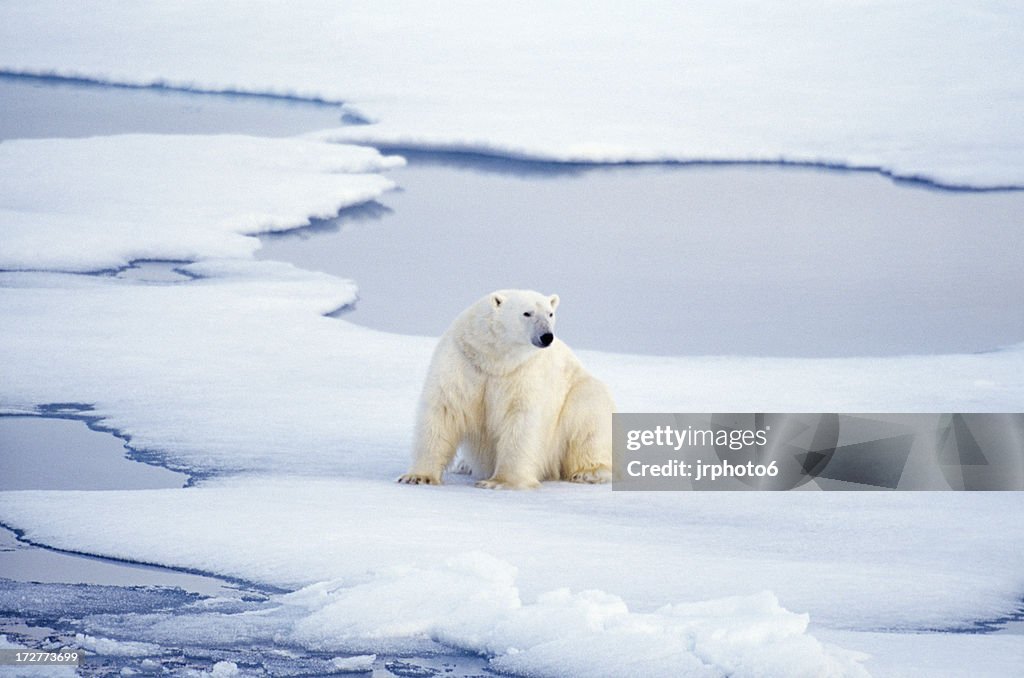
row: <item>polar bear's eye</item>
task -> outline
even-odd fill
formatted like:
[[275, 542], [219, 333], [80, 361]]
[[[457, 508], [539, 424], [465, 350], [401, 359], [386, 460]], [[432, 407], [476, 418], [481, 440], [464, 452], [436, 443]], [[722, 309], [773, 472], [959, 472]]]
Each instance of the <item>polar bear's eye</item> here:
[[553, 317], [554, 314], [553, 313], [549, 313], [549, 317]]
[[531, 317], [532, 315], [532, 313], [530, 312], [525, 312], [523, 313], [524, 317]]

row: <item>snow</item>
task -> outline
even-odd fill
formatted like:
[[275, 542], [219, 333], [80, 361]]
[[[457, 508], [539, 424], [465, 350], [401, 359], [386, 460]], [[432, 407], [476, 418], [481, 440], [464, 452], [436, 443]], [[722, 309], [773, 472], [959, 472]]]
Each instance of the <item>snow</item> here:
[[[174, 466], [201, 473], [231, 471], [343, 472], [378, 478], [403, 472], [415, 403], [434, 340], [373, 331], [322, 315], [352, 303], [357, 295], [354, 283], [282, 263], [247, 260], [258, 241], [242, 233], [298, 225], [389, 188], [387, 179], [363, 172], [396, 164], [371, 150], [304, 141], [229, 137], [124, 136], [71, 140], [16, 141], [0, 144], [0, 156], [10, 168], [2, 197], [5, 236], [0, 245], [11, 268], [90, 268], [123, 265], [138, 255], [172, 260], [191, 253], [204, 261], [177, 267], [195, 279], [150, 281], [128, 277], [87, 277], [55, 273], [0, 273], [0, 317], [19, 319], [7, 326], [0, 347], [0, 412], [33, 413], [45, 403], [90, 403], [89, 414], [129, 436], [133, 449], [152, 452]], [[587, 365], [610, 383], [621, 411], [1019, 411], [1024, 405], [1024, 347], [1017, 345], [1000, 351], [968, 355], [904, 356], [880, 359], [772, 359], [729, 357], [650, 357], [580, 352]], [[160, 154], [161, 163], [123, 164], [134, 155]], [[581, 313], [589, 300], [565, 299]], [[237, 258], [214, 258], [228, 250]]]
[[[261, 5], [257, 11], [240, 2], [198, 1], [168, 5], [109, 1], [79, 6], [49, 0], [0, 6], [0, 69], [10, 72], [78, 77], [114, 83], [155, 84], [204, 90], [264, 92], [345, 102], [350, 115], [373, 123], [346, 127], [332, 136], [350, 141], [582, 162], [735, 160], [807, 162], [881, 168], [896, 175], [976, 187], [1024, 184], [1024, 135], [1014, 120], [1024, 97], [1024, 84], [1018, 76], [1024, 15], [1015, 4], [994, 0], [947, 3], [841, 0], [835, 2], [744, 0], [626, 4], [619, 2], [531, 2], [499, 7], [488, 3], [351, 2], [341, 7], [326, 0]], [[258, 38], [261, 56], [254, 60], [251, 45]]]
[[[708, 601], [664, 605], [649, 613], [633, 612], [620, 597], [595, 589], [573, 592], [563, 588], [544, 592], [531, 601], [524, 600], [516, 585], [516, 568], [480, 552], [469, 552], [428, 567], [395, 566], [348, 580], [325, 581], [275, 598], [259, 608], [242, 611], [192, 610], [177, 616], [166, 613], [111, 615], [87, 619], [85, 623], [106, 633], [129, 633], [161, 643], [137, 642], [121, 643], [79, 634], [77, 643], [103, 655], [148, 656], [160, 653], [160, 647], [193, 642], [199, 628], [205, 641], [229, 647], [272, 639], [276, 645], [323, 653], [381, 651], [428, 654], [444, 647], [487, 657], [495, 670], [516, 675], [566, 675], [555, 666], [569, 667], [572, 675], [613, 676], [627, 674], [695, 676], [863, 676], [863, 655], [820, 643], [808, 631], [808, 615], [786, 611], [771, 592]], [[373, 654], [331, 661], [337, 671], [354, 671], [373, 663]]]
[[[458, 609], [471, 589], [439, 584], [416, 588], [416, 582], [449, 577], [445, 562], [477, 550], [517, 568], [516, 587], [525, 603], [559, 587], [576, 593], [594, 589], [619, 597], [630, 610], [647, 614], [669, 604], [772, 592], [786, 610], [809, 614], [813, 624], [835, 629], [924, 631], [970, 629], [976, 621], [1003, 619], [1019, 609], [1024, 577], [1015, 564], [1024, 536], [1018, 517], [1024, 507], [1021, 493], [853, 493], [831, 492], [746, 493], [624, 493], [554, 482], [533, 493], [485, 493], [462, 482], [431, 489], [399, 486], [383, 471], [376, 479], [244, 476], [204, 481], [198, 487], [164, 490], [0, 493], [0, 515], [33, 541], [123, 559], [219, 573], [291, 590], [339, 580], [350, 583], [385, 577], [366, 594], [376, 596], [378, 614], [346, 619], [376, 630], [379, 638], [421, 630], [435, 610]], [[399, 567], [432, 573], [383, 583]], [[358, 652], [382, 650], [383, 646], [349, 648]], [[509, 568], [495, 565], [492, 577]]]
[[373, 149], [296, 139], [272, 139], [240, 136], [156, 135], [125, 135], [68, 140], [12, 140], [0, 144], [0, 172], [6, 179], [0, 207], [4, 236], [0, 243], [0, 268], [84, 271], [119, 268], [139, 259], [199, 260], [216, 257], [248, 258], [260, 245], [252, 234], [307, 225], [311, 219], [333, 217], [340, 209], [376, 198], [394, 184], [375, 173], [403, 162], [400, 158], [384, 157]]
[[523, 603], [515, 586], [515, 567], [480, 553], [468, 553], [428, 569], [399, 569], [351, 586], [341, 582], [318, 584], [283, 597], [284, 606], [299, 605], [310, 611], [296, 623], [291, 636], [307, 647], [377, 646], [381, 639], [429, 638], [460, 649], [488, 656], [494, 669], [518, 675], [544, 674], [561, 661], [582, 675], [621, 675], [625, 673], [690, 676], [737, 675], [865, 675], [852, 655], [827, 649], [805, 633], [808, 617], [783, 610], [772, 594], [668, 606], [647, 614], [632, 613], [620, 597], [595, 590], [573, 593], [563, 588], [540, 594], [534, 603]]
[[[15, 318], [0, 343], [0, 413], [35, 413], [40, 403], [91, 403], [89, 414], [129, 436], [133, 449], [153, 452], [173, 466], [198, 472], [259, 471], [353, 474], [380, 479], [404, 472], [416, 402], [435, 339], [377, 332], [322, 315], [354, 301], [357, 291], [352, 283], [277, 262], [214, 260], [180, 267], [199, 279], [170, 283], [53, 273], [0, 273], [0, 317]], [[584, 363], [610, 384], [620, 411], [809, 411], [882, 412], [1019, 411], [1024, 405], [1024, 346], [975, 355], [908, 356], [877, 359], [771, 359], [732, 357], [665, 358], [581, 352]]]
[[[129, 83], [267, 92], [340, 101], [372, 122], [284, 140], [236, 136], [133, 135], [0, 142], [0, 319], [0, 414], [80, 416], [117, 431], [145, 458], [194, 474], [194, 486], [176, 489], [0, 491], [0, 520], [34, 542], [70, 551], [230, 576], [291, 591], [246, 605], [154, 590], [5, 583], [1, 597], [15, 608], [30, 589], [40, 614], [72, 606], [90, 618], [79, 643], [122, 656], [197, 641], [284, 643], [326, 654], [337, 671], [371, 670], [377, 653], [458, 651], [489, 657], [493, 669], [520, 675], [857, 675], [968, 667], [996, 675], [1014, 663], [1014, 638], [956, 635], [1019, 615], [1024, 576], [1017, 565], [1024, 541], [1022, 493], [626, 493], [554, 482], [530, 493], [488, 493], [456, 478], [444, 487], [399, 487], [392, 480], [407, 467], [415, 403], [435, 339], [369, 330], [328, 315], [358, 299], [356, 282], [274, 261], [255, 261], [256, 233], [294, 228], [373, 199], [394, 186], [381, 173], [403, 161], [349, 142], [462, 150], [563, 161], [772, 160], [866, 166], [962, 186], [1024, 185], [1023, 140], [1015, 115], [1024, 96], [1017, 74], [1024, 12], [994, 0], [939, 7], [923, 2], [707, 2], [653, 7], [607, 2], [491, 6], [313, 2], [260, 5], [198, 1], [171, 6], [105, 2], [82, 7], [48, 1], [0, 5], [0, 69]], [[991, 352], [863, 358], [654, 357], [582, 351], [583, 363], [611, 385], [621, 411], [1019, 412], [1024, 406], [1024, 343]], [[119, 270], [141, 259], [175, 260], [178, 276]], [[237, 675], [240, 664], [224, 660], [205, 675]], [[171, 596], [181, 605], [156, 609]]]
[[1024, 639], [1019, 635], [1001, 635], [909, 633], [838, 632], [821, 630], [816, 633], [820, 639], [847, 647], [856, 647], [872, 655], [863, 665], [874, 676], [886, 676], [890, 678], [916, 678], [923, 675], [932, 678], [962, 678], [966, 675], [999, 678], [1018, 675], [1024, 663]]
[[[280, 263], [218, 260], [183, 268], [201, 279], [180, 283], [148, 283], [116, 278], [50, 274], [2, 274], [1, 316], [20, 318], [0, 346], [4, 392], [0, 399], [0, 412], [32, 411], [37, 403], [70, 402], [95, 403], [89, 414], [104, 417], [105, 424], [126, 431], [136, 449], [150, 450], [175, 463], [200, 471], [293, 469], [304, 451], [309, 453], [301, 465], [308, 472], [336, 471], [363, 463], [351, 451], [359, 449], [372, 456], [389, 447], [397, 462], [394, 440], [406, 438], [413, 405], [432, 342], [373, 332], [321, 315], [355, 300], [354, 284]], [[117, 350], [111, 350], [111, 337], [117, 337]], [[148, 422], [141, 427], [134, 423], [140, 416]], [[16, 361], [31, 356], [28, 363], [19, 366]]]
[[[416, 400], [435, 339], [377, 332], [324, 315], [357, 299], [353, 282], [271, 261], [254, 261], [245, 253], [176, 265], [182, 277], [11, 271], [0, 274], [0, 317], [13, 318], [0, 341], [0, 413], [78, 413], [125, 434], [133, 450], [200, 477], [196, 487], [169, 490], [0, 492], [0, 517], [30, 540], [68, 550], [232, 576], [303, 592], [281, 600], [279, 611], [254, 617], [222, 611], [199, 617], [154, 613], [148, 638], [139, 628], [144, 613], [125, 613], [128, 624], [91, 629], [88, 634], [133, 642], [178, 643], [286, 634], [294, 643], [326, 651], [371, 652], [447, 647], [494, 656], [494, 667], [525, 675], [588, 674], [600, 669], [686, 670], [701, 661], [727, 672], [774, 671], [777, 645], [814, 675], [829, 666], [856, 674], [861, 660], [817, 641], [816, 630], [883, 631], [959, 630], [1015, 613], [1024, 581], [1013, 564], [1024, 540], [1019, 521], [1023, 498], [1016, 493], [918, 493], [646, 494], [553, 483], [534, 493], [487, 494], [456, 480], [442, 488], [409, 488], [392, 483], [406, 467]], [[623, 411], [1018, 411], [1024, 402], [1024, 345], [984, 354], [831, 359], [769, 359], [733, 357], [651, 357], [581, 351], [583, 361], [610, 384]], [[82, 189], [73, 213], [131, 212], [115, 193]], [[170, 165], [133, 199], [167, 205], [160, 188], [174, 183], [180, 165]], [[163, 230], [139, 228], [135, 246], [160, 254]], [[764, 645], [759, 634], [765, 623], [787, 634]], [[49, 197], [33, 208], [51, 231]], [[551, 638], [551, 627], [570, 627], [572, 643]], [[80, 141], [53, 141], [55, 158]], [[855, 634], [840, 647], [861, 650]], [[201, 218], [195, 228], [222, 234]]]

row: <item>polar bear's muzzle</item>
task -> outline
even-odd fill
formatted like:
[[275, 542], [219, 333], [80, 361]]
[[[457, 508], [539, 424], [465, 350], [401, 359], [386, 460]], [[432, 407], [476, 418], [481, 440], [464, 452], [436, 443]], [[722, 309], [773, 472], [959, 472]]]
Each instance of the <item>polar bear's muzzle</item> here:
[[533, 338], [532, 343], [537, 347], [542, 348], [550, 346], [554, 339], [554, 335], [550, 332], [546, 332]]

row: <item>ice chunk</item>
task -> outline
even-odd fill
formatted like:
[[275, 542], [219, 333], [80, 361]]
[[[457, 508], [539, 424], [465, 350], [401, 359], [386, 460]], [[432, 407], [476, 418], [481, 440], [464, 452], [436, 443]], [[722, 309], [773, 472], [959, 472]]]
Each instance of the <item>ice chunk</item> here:
[[374, 662], [376, 661], [376, 655], [372, 654], [368, 655], [359, 655], [348, 657], [337, 657], [331, 660], [332, 667], [340, 673], [355, 673], [372, 671]]
[[215, 678], [228, 678], [240, 675], [240, 674], [237, 664], [227, 661], [216, 662], [209, 673]]
[[143, 657], [161, 654], [161, 648], [157, 645], [150, 643], [117, 640], [78, 633], [75, 637], [75, 644], [80, 648], [94, 654], [106, 656], [135, 657]]
[[478, 552], [449, 559], [445, 566], [389, 572], [354, 586], [336, 586], [325, 594], [322, 584], [281, 599], [286, 604], [321, 600], [323, 604], [297, 623], [291, 637], [307, 647], [378, 643], [382, 638], [426, 637], [449, 646], [491, 657], [495, 669], [521, 675], [559, 675], [567, 671], [577, 675], [612, 676], [621, 675], [766, 676], [867, 675], [853, 655], [828, 649], [806, 633], [808, 617], [787, 612], [771, 593], [669, 607], [649, 614], [632, 613], [621, 598], [595, 589], [574, 594], [564, 588], [541, 594], [534, 603], [523, 603], [515, 586], [514, 569], [502, 561]]

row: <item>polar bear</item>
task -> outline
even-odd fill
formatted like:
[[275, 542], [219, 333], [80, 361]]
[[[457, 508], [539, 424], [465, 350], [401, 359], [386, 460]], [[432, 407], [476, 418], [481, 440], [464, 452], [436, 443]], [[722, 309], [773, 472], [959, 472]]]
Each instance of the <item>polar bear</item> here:
[[442, 475], [462, 445], [462, 461], [459, 470], [479, 477], [478, 488], [533, 488], [549, 478], [588, 483], [607, 482], [611, 477], [613, 399], [606, 385], [588, 373], [566, 344], [554, 337], [555, 313], [560, 297], [526, 290], [500, 290], [483, 297], [459, 315], [440, 340], [434, 352], [419, 404], [412, 468], [397, 481], [410, 484], [440, 484]]

